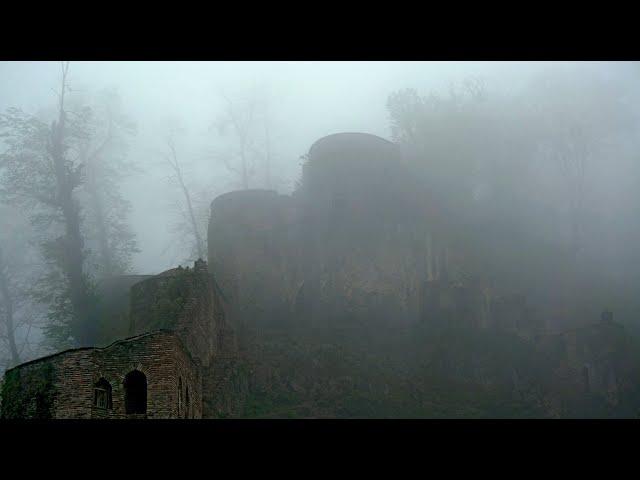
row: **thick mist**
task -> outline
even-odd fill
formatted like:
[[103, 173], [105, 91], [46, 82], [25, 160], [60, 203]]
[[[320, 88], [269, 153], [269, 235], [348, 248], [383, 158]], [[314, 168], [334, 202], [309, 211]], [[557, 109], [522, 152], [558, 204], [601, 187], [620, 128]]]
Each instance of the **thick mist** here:
[[[317, 138], [341, 131], [361, 131], [390, 138], [386, 97], [395, 90], [412, 87], [425, 94], [431, 91], [446, 93], [451, 85], [473, 76], [483, 78], [490, 94], [508, 98], [520, 94], [527, 80], [539, 72], [577, 69], [575, 76], [588, 75], [594, 70], [631, 89], [638, 73], [638, 65], [619, 63], [574, 64], [568, 63], [504, 62], [124, 62], [74, 62], [69, 70], [72, 91], [89, 92], [114, 87], [120, 91], [126, 111], [137, 124], [139, 130], [129, 155], [143, 172], [126, 180], [127, 196], [133, 204], [132, 225], [144, 248], [134, 259], [135, 271], [142, 273], [157, 273], [181, 261], [180, 250], [169, 238], [170, 187], [165, 182], [167, 172], [157, 154], [163, 124], [172, 119], [179, 121], [185, 130], [181, 140], [185, 162], [196, 188], [210, 190], [209, 201], [216, 195], [239, 187], [215, 152], [225, 152], [226, 137], [220, 138], [212, 128], [224, 107], [223, 94], [235, 99], [258, 94], [269, 98], [273, 127], [274, 169], [277, 173], [278, 190], [290, 193], [300, 173], [300, 157]], [[0, 67], [0, 105], [2, 109], [12, 106], [35, 112], [55, 102], [55, 92], [59, 82], [59, 65], [54, 62], [4, 62]], [[265, 180], [257, 172], [250, 187], [264, 187]]]
[[[638, 294], [640, 283], [640, 140], [640, 65], [626, 62], [237, 62], [72, 62], [68, 65], [66, 99], [69, 130], [76, 127], [67, 146], [80, 165], [104, 155], [108, 163], [78, 170], [82, 183], [77, 189], [82, 232], [98, 232], [84, 246], [100, 253], [100, 218], [107, 218], [117, 240], [105, 240], [120, 255], [110, 263], [90, 256], [85, 269], [97, 282], [107, 274], [156, 274], [206, 255], [206, 236], [210, 202], [219, 195], [238, 189], [268, 188], [290, 195], [301, 181], [303, 158], [316, 140], [338, 132], [367, 132], [395, 142], [402, 148], [404, 162], [418, 166], [414, 178], [440, 199], [462, 250], [471, 252], [467, 264], [487, 275], [494, 289], [510, 286], [527, 292], [554, 320], [609, 307], [627, 324], [640, 326]], [[24, 190], [11, 191], [20, 175], [32, 176], [21, 169], [21, 157], [44, 155], [45, 131], [14, 144], [6, 129], [24, 133], [30, 122], [14, 116], [3, 124], [0, 171], [7, 168], [7, 151], [14, 162], [0, 192], [0, 238], [7, 280], [2, 313], [8, 318], [8, 297], [21, 361], [37, 355], [41, 338], [57, 338], [58, 332], [45, 328], [48, 307], [62, 302], [60, 293], [42, 294], [36, 302], [31, 288], [47, 274], [49, 285], [61, 280], [47, 273], [40, 245], [63, 230], [35, 203], [21, 203]], [[34, 131], [57, 121], [62, 68], [58, 62], [1, 62], [0, 67], [0, 112], [16, 108], [42, 122]], [[1, 367], [13, 363], [5, 322], [3, 337], [7, 347], [0, 355]], [[29, 191], [44, 193], [49, 186], [32, 180]], [[575, 262], [562, 271], [551, 268], [570, 256]], [[103, 200], [108, 207], [88, 213]]]

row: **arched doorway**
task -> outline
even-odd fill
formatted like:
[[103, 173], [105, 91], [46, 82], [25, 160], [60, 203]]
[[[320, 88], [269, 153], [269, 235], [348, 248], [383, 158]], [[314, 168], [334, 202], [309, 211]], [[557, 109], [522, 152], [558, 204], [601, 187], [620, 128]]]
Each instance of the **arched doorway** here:
[[125, 400], [125, 414], [145, 414], [147, 409], [147, 380], [145, 375], [141, 372], [137, 370], [133, 370], [126, 375], [124, 380]]

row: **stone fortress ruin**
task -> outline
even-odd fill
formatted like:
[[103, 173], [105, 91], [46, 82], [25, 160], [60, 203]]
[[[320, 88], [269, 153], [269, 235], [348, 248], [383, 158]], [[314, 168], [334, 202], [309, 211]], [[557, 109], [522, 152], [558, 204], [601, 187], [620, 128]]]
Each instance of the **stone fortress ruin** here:
[[341, 133], [319, 139], [310, 149], [299, 189], [289, 196], [266, 190], [242, 190], [221, 195], [212, 202], [208, 236], [208, 261], [197, 260], [192, 268], [179, 267], [135, 282], [129, 291], [128, 335], [108, 346], [71, 349], [16, 366], [5, 373], [1, 413], [4, 418], [213, 418], [241, 416], [244, 394], [260, 381], [261, 339], [264, 331], [341, 329], [353, 333], [363, 326], [381, 330], [421, 324], [431, 328], [454, 324], [459, 328], [507, 332], [527, 342], [545, 357], [553, 359], [548, 372], [556, 391], [595, 392], [615, 405], [621, 389], [629, 382], [629, 361], [623, 348], [625, 333], [606, 312], [600, 322], [558, 333], [549, 333], [523, 295], [512, 293], [495, 294], [481, 284], [470, 282], [457, 273], [464, 259], [438, 232], [443, 217], [436, 207], [409, 188], [415, 180], [403, 168], [403, 157], [396, 144], [366, 133]]
[[215, 407], [209, 396], [215, 392], [216, 367], [221, 367], [234, 352], [234, 338], [224, 319], [224, 315], [205, 262], [199, 259], [192, 268], [176, 268], [137, 283], [131, 289], [129, 336], [103, 348], [91, 347], [71, 349], [25, 363], [6, 372], [3, 402], [3, 417], [95, 418], [201, 418], [213, 415], [208, 409]]

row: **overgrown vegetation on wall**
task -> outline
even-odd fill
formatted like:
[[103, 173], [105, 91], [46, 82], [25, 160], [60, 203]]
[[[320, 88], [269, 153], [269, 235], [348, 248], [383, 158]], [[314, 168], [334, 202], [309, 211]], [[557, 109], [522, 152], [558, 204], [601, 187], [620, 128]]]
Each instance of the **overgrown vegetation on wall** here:
[[139, 284], [133, 292], [135, 307], [136, 322], [143, 322], [147, 331], [163, 328], [172, 328], [176, 323], [188, 300], [193, 283], [195, 273], [188, 269], [179, 268], [173, 271], [172, 275], [163, 276]]
[[435, 331], [418, 326], [404, 331], [387, 331], [373, 334], [362, 331], [337, 331], [288, 333], [274, 332], [255, 344], [253, 355], [260, 360], [251, 376], [251, 387], [244, 404], [243, 417], [256, 418], [539, 418], [563, 416], [596, 417], [634, 416], [639, 400], [628, 393], [618, 405], [610, 405], [599, 395], [582, 396], [562, 399], [559, 411], [553, 408], [554, 393], [551, 386], [549, 373], [561, 358], [537, 350], [530, 344], [514, 335], [489, 330], [484, 331], [454, 328], [445, 328]]
[[2, 400], [1, 419], [17, 419], [26, 418], [47, 419], [52, 418], [52, 411], [55, 393], [53, 381], [54, 366], [48, 361], [31, 365], [26, 368], [14, 369], [6, 372], [4, 382], [2, 386]]

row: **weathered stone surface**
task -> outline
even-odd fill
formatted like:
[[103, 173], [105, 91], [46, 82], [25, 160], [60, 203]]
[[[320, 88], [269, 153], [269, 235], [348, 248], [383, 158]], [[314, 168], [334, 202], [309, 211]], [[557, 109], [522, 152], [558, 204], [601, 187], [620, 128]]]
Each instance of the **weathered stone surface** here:
[[[42, 369], [43, 365], [51, 367], [52, 375], [42, 383], [37, 391], [31, 391], [28, 396], [19, 400], [28, 405], [37, 401], [38, 395], [51, 390], [53, 400], [50, 410], [50, 418], [134, 418], [126, 414], [124, 379], [127, 374], [137, 370], [145, 375], [147, 383], [147, 405], [145, 418], [202, 418], [202, 382], [199, 364], [194, 360], [176, 335], [168, 331], [156, 331], [116, 342], [106, 348], [84, 348], [66, 351], [21, 365], [7, 372], [7, 376], [17, 376], [20, 387], [10, 395], [19, 395], [19, 390], [27, 389], [27, 385], [22, 385], [21, 379], [29, 380], [29, 372]], [[112, 391], [112, 409], [98, 408], [94, 403], [95, 386], [103, 378], [110, 384]], [[187, 412], [180, 408], [178, 388], [180, 382], [185, 390], [189, 388], [191, 400], [191, 411]], [[27, 408], [24, 413], [25, 418], [38, 417], [35, 410], [29, 413]], [[3, 402], [10, 402], [12, 398], [3, 398]], [[7, 413], [3, 405], [3, 415]]]
[[536, 340], [542, 351], [559, 359], [550, 373], [556, 389], [568, 396], [578, 397], [582, 395], [598, 395], [614, 406], [619, 401], [621, 392], [633, 387], [633, 364], [630, 355], [630, 346], [624, 328], [611, 320], [606, 320], [560, 332], [541, 336]]
[[[8, 370], [3, 386], [2, 415], [9, 418], [139, 418], [141, 414], [125, 413], [125, 376], [137, 370], [147, 377], [146, 418], [215, 418], [247, 415], [320, 417], [329, 416], [470, 416], [493, 413], [497, 404], [515, 415], [567, 416], [581, 401], [587, 408], [592, 395], [615, 406], [633, 383], [634, 371], [623, 329], [606, 314], [599, 323], [554, 334], [548, 332], [523, 295], [493, 290], [491, 284], [465, 274], [464, 250], [452, 235], [443, 234], [440, 223], [446, 213], [417, 190], [397, 146], [373, 135], [350, 133], [326, 136], [311, 147], [300, 187], [290, 197], [265, 190], [249, 190], [225, 194], [212, 201], [208, 238], [208, 265], [199, 259], [192, 268], [175, 268], [133, 284], [130, 292], [129, 337], [104, 348], [73, 349]], [[110, 383], [112, 400], [105, 409], [96, 405], [96, 385], [101, 379]]]
[[[226, 323], [214, 284], [205, 262], [197, 261], [192, 269], [177, 268], [133, 285], [131, 294], [130, 329], [131, 336], [103, 348], [83, 348], [69, 350], [20, 365], [7, 371], [3, 388], [2, 415], [7, 418], [201, 418], [210, 414], [205, 408], [203, 386], [203, 375], [211, 375], [215, 380], [208, 379], [204, 384], [209, 389], [206, 406], [216, 405], [212, 415], [225, 416], [228, 409], [234, 409], [233, 401], [215, 401], [225, 396], [227, 387], [226, 378], [217, 371], [227, 371], [234, 362], [236, 348], [234, 333]], [[146, 379], [146, 414], [127, 413], [125, 406], [125, 376], [136, 371], [142, 373]], [[111, 391], [111, 400], [102, 406], [97, 405], [96, 389], [99, 381], [107, 381]]]
[[223, 353], [234, 347], [233, 333], [228, 327], [223, 309], [215, 286], [214, 279], [209, 273], [205, 261], [196, 261], [193, 269], [179, 267], [138, 283], [132, 287], [131, 295], [130, 334], [134, 335], [160, 328], [170, 329], [178, 335], [191, 353], [203, 366], [207, 366], [213, 357], [219, 352]]
[[[552, 404], [570, 393], [580, 395], [588, 389], [615, 402], [623, 377], [630, 378], [628, 358], [615, 361], [603, 354], [588, 354], [579, 360], [569, 361], [565, 349], [552, 346], [561, 343], [571, 344], [569, 331], [556, 340], [547, 334], [544, 322], [524, 295], [468, 272], [464, 241], [446, 227], [447, 206], [434, 205], [413, 178], [397, 146], [376, 136], [346, 132], [320, 139], [310, 148], [299, 187], [290, 197], [263, 190], [232, 192], [212, 201], [209, 228], [209, 259], [224, 294], [227, 317], [242, 339], [240, 343], [258, 389], [278, 391], [274, 396], [298, 396], [306, 406], [316, 391], [331, 389], [337, 379], [316, 370], [314, 342], [325, 335], [332, 346], [342, 341], [349, 346], [330, 361], [345, 364], [353, 342], [361, 338], [385, 337], [383, 331], [399, 335], [420, 328], [466, 333], [477, 331], [478, 343], [470, 340], [473, 352], [457, 346], [456, 355], [435, 353], [429, 361], [442, 362], [448, 378], [504, 389], [507, 395], [533, 398], [532, 403], [545, 404], [544, 412], [562, 412], [564, 407]], [[605, 330], [597, 326], [589, 342], [602, 347], [607, 343]], [[352, 372], [368, 362], [366, 346], [354, 356]], [[307, 352], [296, 357], [290, 334], [304, 344]], [[402, 346], [416, 358], [422, 355], [421, 348], [408, 342]], [[355, 387], [350, 393], [364, 394], [371, 386]], [[526, 359], [509, 349], [513, 345], [526, 352]], [[504, 347], [505, 352], [494, 355], [486, 349]], [[526, 364], [537, 373], [527, 376], [522, 367]], [[454, 332], [447, 341], [458, 342]], [[314, 412], [327, 411], [316, 404]], [[616, 351], [625, 352], [625, 347], [619, 344]], [[593, 330], [588, 324], [581, 331]], [[495, 335], [497, 344], [490, 345]], [[409, 381], [420, 383], [419, 377]]]

